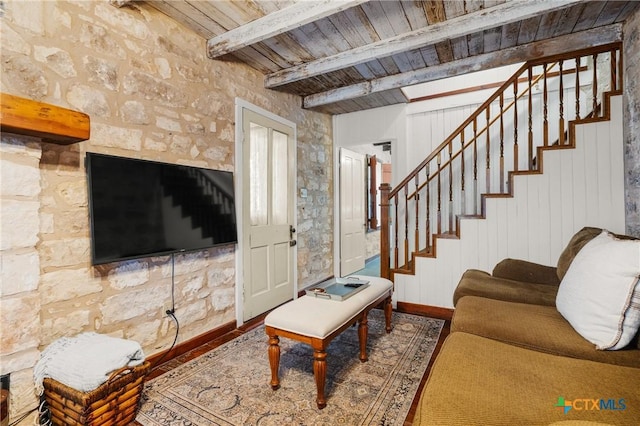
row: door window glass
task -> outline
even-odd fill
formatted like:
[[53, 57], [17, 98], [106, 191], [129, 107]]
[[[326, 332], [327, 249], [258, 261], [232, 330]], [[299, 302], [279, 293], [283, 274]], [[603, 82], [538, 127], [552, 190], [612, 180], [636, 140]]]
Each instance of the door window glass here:
[[273, 166], [273, 174], [272, 172], [273, 185], [272, 189], [273, 195], [272, 205], [273, 223], [274, 225], [288, 224], [288, 175], [289, 171], [288, 162], [288, 137], [286, 134], [273, 130], [273, 148], [272, 152]]
[[249, 196], [250, 200], [250, 219], [251, 225], [268, 225], [268, 219], [268, 128], [251, 122], [250, 129], [250, 192]]

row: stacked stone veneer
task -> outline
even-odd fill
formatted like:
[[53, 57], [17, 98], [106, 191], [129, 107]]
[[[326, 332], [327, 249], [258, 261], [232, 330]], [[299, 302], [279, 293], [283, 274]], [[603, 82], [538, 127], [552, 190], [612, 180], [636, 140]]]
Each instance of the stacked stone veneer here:
[[[43, 348], [59, 337], [89, 330], [139, 341], [148, 356], [167, 348], [172, 343], [176, 326], [162, 313], [171, 296], [172, 266], [170, 257], [147, 258], [95, 267], [91, 266], [87, 187], [84, 160], [87, 151], [234, 171], [235, 96], [297, 123], [298, 186], [308, 188], [308, 197], [298, 200], [299, 283], [301, 287], [332, 275], [333, 221], [331, 117], [327, 115], [301, 110], [299, 97], [263, 89], [263, 74], [234, 61], [214, 61], [206, 58], [206, 40], [142, 3], [119, 9], [104, 1], [0, 1], [2, 62], [0, 91], [85, 112], [91, 116], [91, 139], [68, 147], [17, 135], [3, 134], [0, 141], [1, 261], [0, 373], [11, 373], [11, 419], [37, 405], [31, 371]], [[235, 245], [175, 256], [175, 295], [181, 342], [235, 320]]]
[[628, 234], [640, 237], [640, 7], [636, 7], [635, 13], [626, 20], [623, 28], [624, 40], [623, 44], [624, 54], [624, 111], [625, 171], [626, 229]]
[[365, 252], [365, 259], [369, 259], [376, 256], [380, 254], [380, 233], [379, 229], [374, 231], [368, 231], [365, 236], [366, 251]]

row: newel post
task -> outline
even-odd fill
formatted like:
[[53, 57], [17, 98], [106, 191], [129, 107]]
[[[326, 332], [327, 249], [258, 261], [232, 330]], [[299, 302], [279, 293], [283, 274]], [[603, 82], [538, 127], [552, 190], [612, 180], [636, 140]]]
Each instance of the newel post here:
[[380, 191], [381, 201], [380, 205], [381, 209], [380, 219], [381, 223], [380, 230], [380, 274], [382, 278], [390, 279], [390, 231], [389, 214], [390, 210], [389, 193], [391, 190], [391, 186], [387, 183], [382, 183], [379, 189]]

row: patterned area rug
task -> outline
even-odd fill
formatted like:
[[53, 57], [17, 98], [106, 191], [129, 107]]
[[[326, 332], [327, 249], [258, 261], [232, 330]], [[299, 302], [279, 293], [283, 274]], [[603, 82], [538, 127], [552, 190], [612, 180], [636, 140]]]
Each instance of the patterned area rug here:
[[310, 346], [281, 337], [280, 389], [274, 392], [270, 386], [270, 371], [267, 350], [267, 337], [262, 326], [255, 329], [145, 384], [142, 405], [136, 419], [141, 425], [274, 425], [402, 425], [406, 417], [439, 337], [444, 321], [394, 312], [392, 322], [393, 330], [389, 335], [385, 333], [383, 311], [376, 309], [369, 313], [368, 362], [362, 363], [358, 360], [359, 352], [357, 326], [350, 327], [332, 341], [327, 352], [326, 408], [318, 410], [315, 403], [316, 389], [312, 366], [313, 352]]

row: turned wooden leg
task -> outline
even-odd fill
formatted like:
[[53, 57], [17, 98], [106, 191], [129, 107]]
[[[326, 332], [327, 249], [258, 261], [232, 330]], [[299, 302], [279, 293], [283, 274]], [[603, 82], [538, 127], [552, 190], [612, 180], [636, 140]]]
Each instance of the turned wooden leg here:
[[368, 360], [366, 348], [367, 343], [368, 331], [368, 312], [364, 312], [359, 322], [358, 333], [359, 338], [360, 354], [360, 358], [361, 362], [365, 362]]
[[270, 335], [269, 338], [269, 343], [268, 354], [271, 371], [271, 381], [270, 383], [273, 390], [276, 390], [280, 388], [278, 373], [279, 368], [280, 354], [279, 339], [277, 335]]
[[326, 401], [324, 391], [326, 376], [326, 359], [327, 353], [323, 350], [314, 350], [314, 361], [313, 365], [314, 375], [316, 383], [317, 389], [317, 397], [316, 401], [318, 409], [323, 409], [326, 405]]
[[392, 315], [392, 308], [391, 297], [390, 297], [386, 299], [385, 298], [384, 307], [386, 326], [386, 332], [389, 333], [392, 331], [391, 323]]

